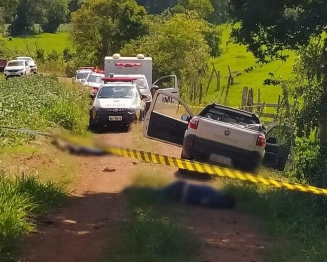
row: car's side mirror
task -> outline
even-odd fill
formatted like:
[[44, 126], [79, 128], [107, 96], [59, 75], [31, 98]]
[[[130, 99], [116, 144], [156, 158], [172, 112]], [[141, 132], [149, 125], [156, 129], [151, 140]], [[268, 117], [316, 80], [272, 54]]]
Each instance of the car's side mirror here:
[[181, 116], [181, 119], [184, 121], [189, 121], [190, 119], [190, 117], [188, 115], [184, 114]]
[[277, 139], [273, 137], [269, 137], [266, 141], [266, 143], [273, 144], [277, 144]]
[[156, 85], [152, 85], [150, 89], [150, 91], [152, 95], [153, 97], [155, 93], [159, 88], [160, 87]]
[[159, 86], [155, 85], [153, 85], [152, 84], [151, 89], [159, 89]]

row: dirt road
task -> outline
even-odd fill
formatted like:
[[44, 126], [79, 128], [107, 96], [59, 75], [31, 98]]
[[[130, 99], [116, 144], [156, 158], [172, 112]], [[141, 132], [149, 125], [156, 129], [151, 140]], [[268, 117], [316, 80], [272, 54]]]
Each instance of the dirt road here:
[[[153, 164], [139, 163], [133, 159], [117, 157], [94, 158], [90, 157], [76, 157], [76, 163], [81, 170], [76, 181], [71, 189], [73, 193], [69, 205], [53, 213], [46, 222], [39, 226], [39, 231], [31, 235], [27, 238], [21, 258], [26, 261], [33, 262], [86, 262], [95, 261], [102, 251], [104, 246], [109, 247], [108, 236], [111, 228], [115, 226], [115, 222], [122, 219], [128, 218], [128, 211], [124, 197], [119, 192], [131, 182], [131, 175], [142, 168], [151, 167], [152, 172], [165, 173], [169, 178], [174, 179], [175, 168], [165, 167]], [[202, 255], [202, 261], [222, 261], [229, 262], [262, 261], [261, 252], [265, 244], [264, 237], [253, 218], [236, 211], [230, 211], [210, 210], [191, 207], [185, 207], [184, 211], [188, 220], [189, 225], [205, 240], [207, 246]], [[128, 133], [113, 133], [96, 135], [96, 138], [103, 142], [136, 148], [142, 145], [148, 150], [153, 150], [157, 152], [178, 157], [180, 153], [180, 149], [165, 144], [153, 142], [142, 137], [139, 127]]]

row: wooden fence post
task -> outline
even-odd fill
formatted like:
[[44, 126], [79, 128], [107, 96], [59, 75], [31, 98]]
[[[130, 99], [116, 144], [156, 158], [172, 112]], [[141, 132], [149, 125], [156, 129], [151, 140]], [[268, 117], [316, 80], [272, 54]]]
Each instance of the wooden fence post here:
[[261, 109], [261, 102], [260, 104], [261, 97], [260, 88], [258, 88], [257, 103], [257, 111], [259, 111], [260, 113]]
[[253, 110], [253, 88], [251, 87], [248, 93], [247, 106], [249, 106], [249, 111], [252, 112]]
[[242, 98], [241, 104], [241, 108], [246, 110], [245, 108], [247, 104], [248, 91], [248, 87], [245, 86], [243, 89]]
[[216, 90], [219, 91], [220, 90], [221, 84], [221, 75], [219, 70], [217, 71], [216, 72], [217, 81]]

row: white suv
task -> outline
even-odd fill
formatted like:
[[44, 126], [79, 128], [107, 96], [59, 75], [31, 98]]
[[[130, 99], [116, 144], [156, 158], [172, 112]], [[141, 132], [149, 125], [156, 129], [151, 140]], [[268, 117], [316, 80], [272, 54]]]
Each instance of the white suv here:
[[29, 66], [27, 61], [25, 60], [10, 60], [4, 69], [4, 75], [7, 80], [10, 77], [18, 77], [31, 74], [31, 71], [30, 66]]
[[37, 72], [37, 68], [36, 61], [30, 57], [21, 56], [19, 57], [14, 58], [17, 60], [25, 60], [27, 61], [32, 73], [36, 74]]

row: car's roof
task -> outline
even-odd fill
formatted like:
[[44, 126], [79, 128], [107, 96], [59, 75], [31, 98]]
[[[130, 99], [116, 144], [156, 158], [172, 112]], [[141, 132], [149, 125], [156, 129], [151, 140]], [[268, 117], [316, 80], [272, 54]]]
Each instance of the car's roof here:
[[108, 87], [123, 86], [128, 86], [135, 87], [136, 89], [136, 85], [130, 82], [110, 82], [112, 83], [107, 83], [101, 86], [104, 87]]
[[24, 62], [27, 60], [19, 59], [15, 59], [13, 60], [9, 60], [8, 63], [11, 62], [16, 62], [17, 61]]
[[77, 69], [79, 70], [75, 70], [78, 72], [92, 72], [92, 69]]
[[125, 76], [126, 77], [127, 76], [132, 78], [135, 77], [133, 78], [138, 77], [142, 77], [146, 79], [145, 75], [143, 74], [114, 74], [114, 77], [121, 77]]
[[33, 59], [31, 57], [23, 56], [17, 56], [16, 59], [18, 59], [18, 60], [22, 58], [23, 58], [26, 59], [24, 58]]
[[92, 72], [91, 71], [89, 75], [103, 76], [105, 75], [101, 73]]

